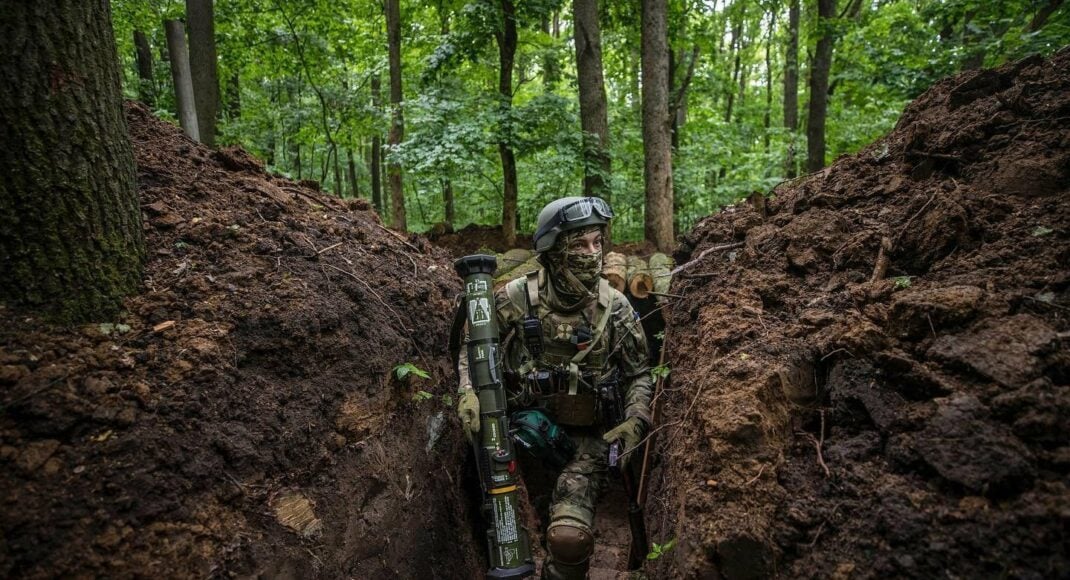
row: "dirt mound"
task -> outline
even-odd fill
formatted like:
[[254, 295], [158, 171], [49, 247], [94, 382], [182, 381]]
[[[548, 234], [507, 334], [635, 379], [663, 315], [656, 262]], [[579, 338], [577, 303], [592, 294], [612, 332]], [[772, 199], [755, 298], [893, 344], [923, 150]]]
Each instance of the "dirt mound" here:
[[[427, 233], [429, 241], [434, 244], [450, 251], [453, 256], [459, 257], [479, 253], [502, 253], [512, 248], [505, 243], [501, 227], [471, 224], [457, 231], [452, 231], [440, 224]], [[518, 234], [515, 247], [524, 248], [532, 248], [532, 243], [530, 235]]]
[[1069, 517], [1070, 352], [1066, 349], [1070, 319], [1070, 49], [1047, 60], [1032, 58], [994, 70], [971, 72], [940, 82], [911, 105], [892, 134], [823, 171], [777, 188], [764, 217], [747, 205], [704, 219], [686, 239], [677, 262], [694, 261], [675, 279], [672, 292], [685, 296], [672, 307], [667, 343], [672, 370], [649, 509], [654, 542], [677, 538], [677, 548], [657, 561], [658, 577], [690, 578], [1069, 577], [1070, 565], [1065, 533]]
[[[126, 109], [136, 156], [148, 251], [144, 293], [129, 299], [120, 320], [70, 329], [44, 327], [39, 321], [0, 310], [0, 531], [0, 577], [130, 577], [134, 575], [407, 578], [463, 577], [480, 566], [468, 519], [468, 499], [459, 496], [464, 450], [444, 394], [452, 391], [445, 347], [451, 301], [459, 290], [447, 254], [419, 238], [403, 239], [384, 229], [364, 202], [342, 202], [291, 181], [264, 174], [260, 163], [239, 149], [210, 152], [134, 104]], [[408, 361], [430, 372], [433, 378], [398, 381], [391, 369]]]

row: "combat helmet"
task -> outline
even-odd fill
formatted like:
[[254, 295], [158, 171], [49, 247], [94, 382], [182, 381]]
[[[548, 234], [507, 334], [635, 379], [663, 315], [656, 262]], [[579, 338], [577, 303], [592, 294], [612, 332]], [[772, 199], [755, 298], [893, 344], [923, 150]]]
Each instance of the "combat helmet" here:
[[538, 216], [536, 232], [533, 238], [535, 252], [543, 252], [550, 249], [554, 244], [559, 234], [565, 232], [593, 225], [605, 226], [613, 216], [612, 210], [607, 202], [598, 197], [589, 197], [571, 196], [558, 199], [546, 205], [540, 212]]

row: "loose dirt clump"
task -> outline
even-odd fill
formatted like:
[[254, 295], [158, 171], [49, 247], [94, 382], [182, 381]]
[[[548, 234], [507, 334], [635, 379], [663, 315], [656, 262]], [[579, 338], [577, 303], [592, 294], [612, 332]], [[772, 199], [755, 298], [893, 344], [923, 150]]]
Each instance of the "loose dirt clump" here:
[[686, 239], [677, 262], [693, 260], [674, 280], [672, 293], [685, 296], [672, 306], [667, 343], [672, 372], [666, 393], [649, 511], [653, 541], [677, 540], [677, 547], [657, 561], [657, 577], [700, 578], [1068, 577], [1070, 570], [1065, 531], [1070, 515], [1070, 388], [1070, 138], [1070, 49], [1047, 60], [1031, 58], [993, 70], [970, 72], [942, 81], [910, 105], [892, 134], [823, 171], [777, 187], [764, 216], [745, 205], [704, 219]]
[[[75, 328], [56, 328], [4, 309], [0, 317], [0, 577], [161, 577], [405, 578], [470, 577], [481, 565], [460, 483], [465, 453], [446, 394], [452, 391], [445, 347], [452, 300], [460, 289], [446, 253], [419, 238], [404, 238], [385, 229], [364, 201], [341, 201], [286, 179], [265, 174], [260, 164], [238, 148], [211, 152], [136, 104], [126, 108], [136, 159], [148, 255], [143, 293], [127, 300], [125, 313], [117, 320]], [[397, 380], [392, 368], [409, 362], [431, 373], [431, 379]]]

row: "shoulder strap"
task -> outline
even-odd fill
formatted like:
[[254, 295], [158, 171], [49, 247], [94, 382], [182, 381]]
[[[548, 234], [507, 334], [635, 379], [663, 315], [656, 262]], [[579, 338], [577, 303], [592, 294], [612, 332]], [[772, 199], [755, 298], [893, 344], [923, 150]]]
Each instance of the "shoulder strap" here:
[[537, 309], [540, 303], [539, 296], [539, 270], [526, 273], [526, 284], [528, 303], [532, 309]]
[[612, 313], [612, 303], [613, 299], [609, 284], [605, 278], [601, 278], [599, 284], [598, 305], [603, 310], [593, 330], [589, 347], [577, 353], [570, 361], [570, 370], [569, 393], [575, 395], [578, 391], [579, 366], [598, 342], [607, 326]]

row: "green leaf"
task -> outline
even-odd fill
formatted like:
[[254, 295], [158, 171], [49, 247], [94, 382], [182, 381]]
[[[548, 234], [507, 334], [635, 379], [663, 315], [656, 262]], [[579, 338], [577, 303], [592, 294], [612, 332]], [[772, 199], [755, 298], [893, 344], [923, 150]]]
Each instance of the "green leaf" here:
[[893, 279], [894, 281], [894, 287], [896, 290], [905, 289], [910, 287], [912, 283], [910, 276], [900, 276]]
[[659, 365], [650, 369], [651, 377], [655, 380], [664, 377], [668, 377], [671, 371], [668, 365]]
[[423, 370], [411, 363], [404, 363], [394, 367], [393, 371], [397, 379], [404, 381], [410, 374], [425, 379], [431, 378], [429, 374]]
[[1041, 237], [1046, 236], [1053, 233], [1053, 229], [1042, 226], [1038, 226], [1031, 232], [1033, 237]]
[[415, 402], [420, 402], [431, 399], [435, 396], [431, 393], [423, 390], [420, 390], [412, 395], [412, 400]]

